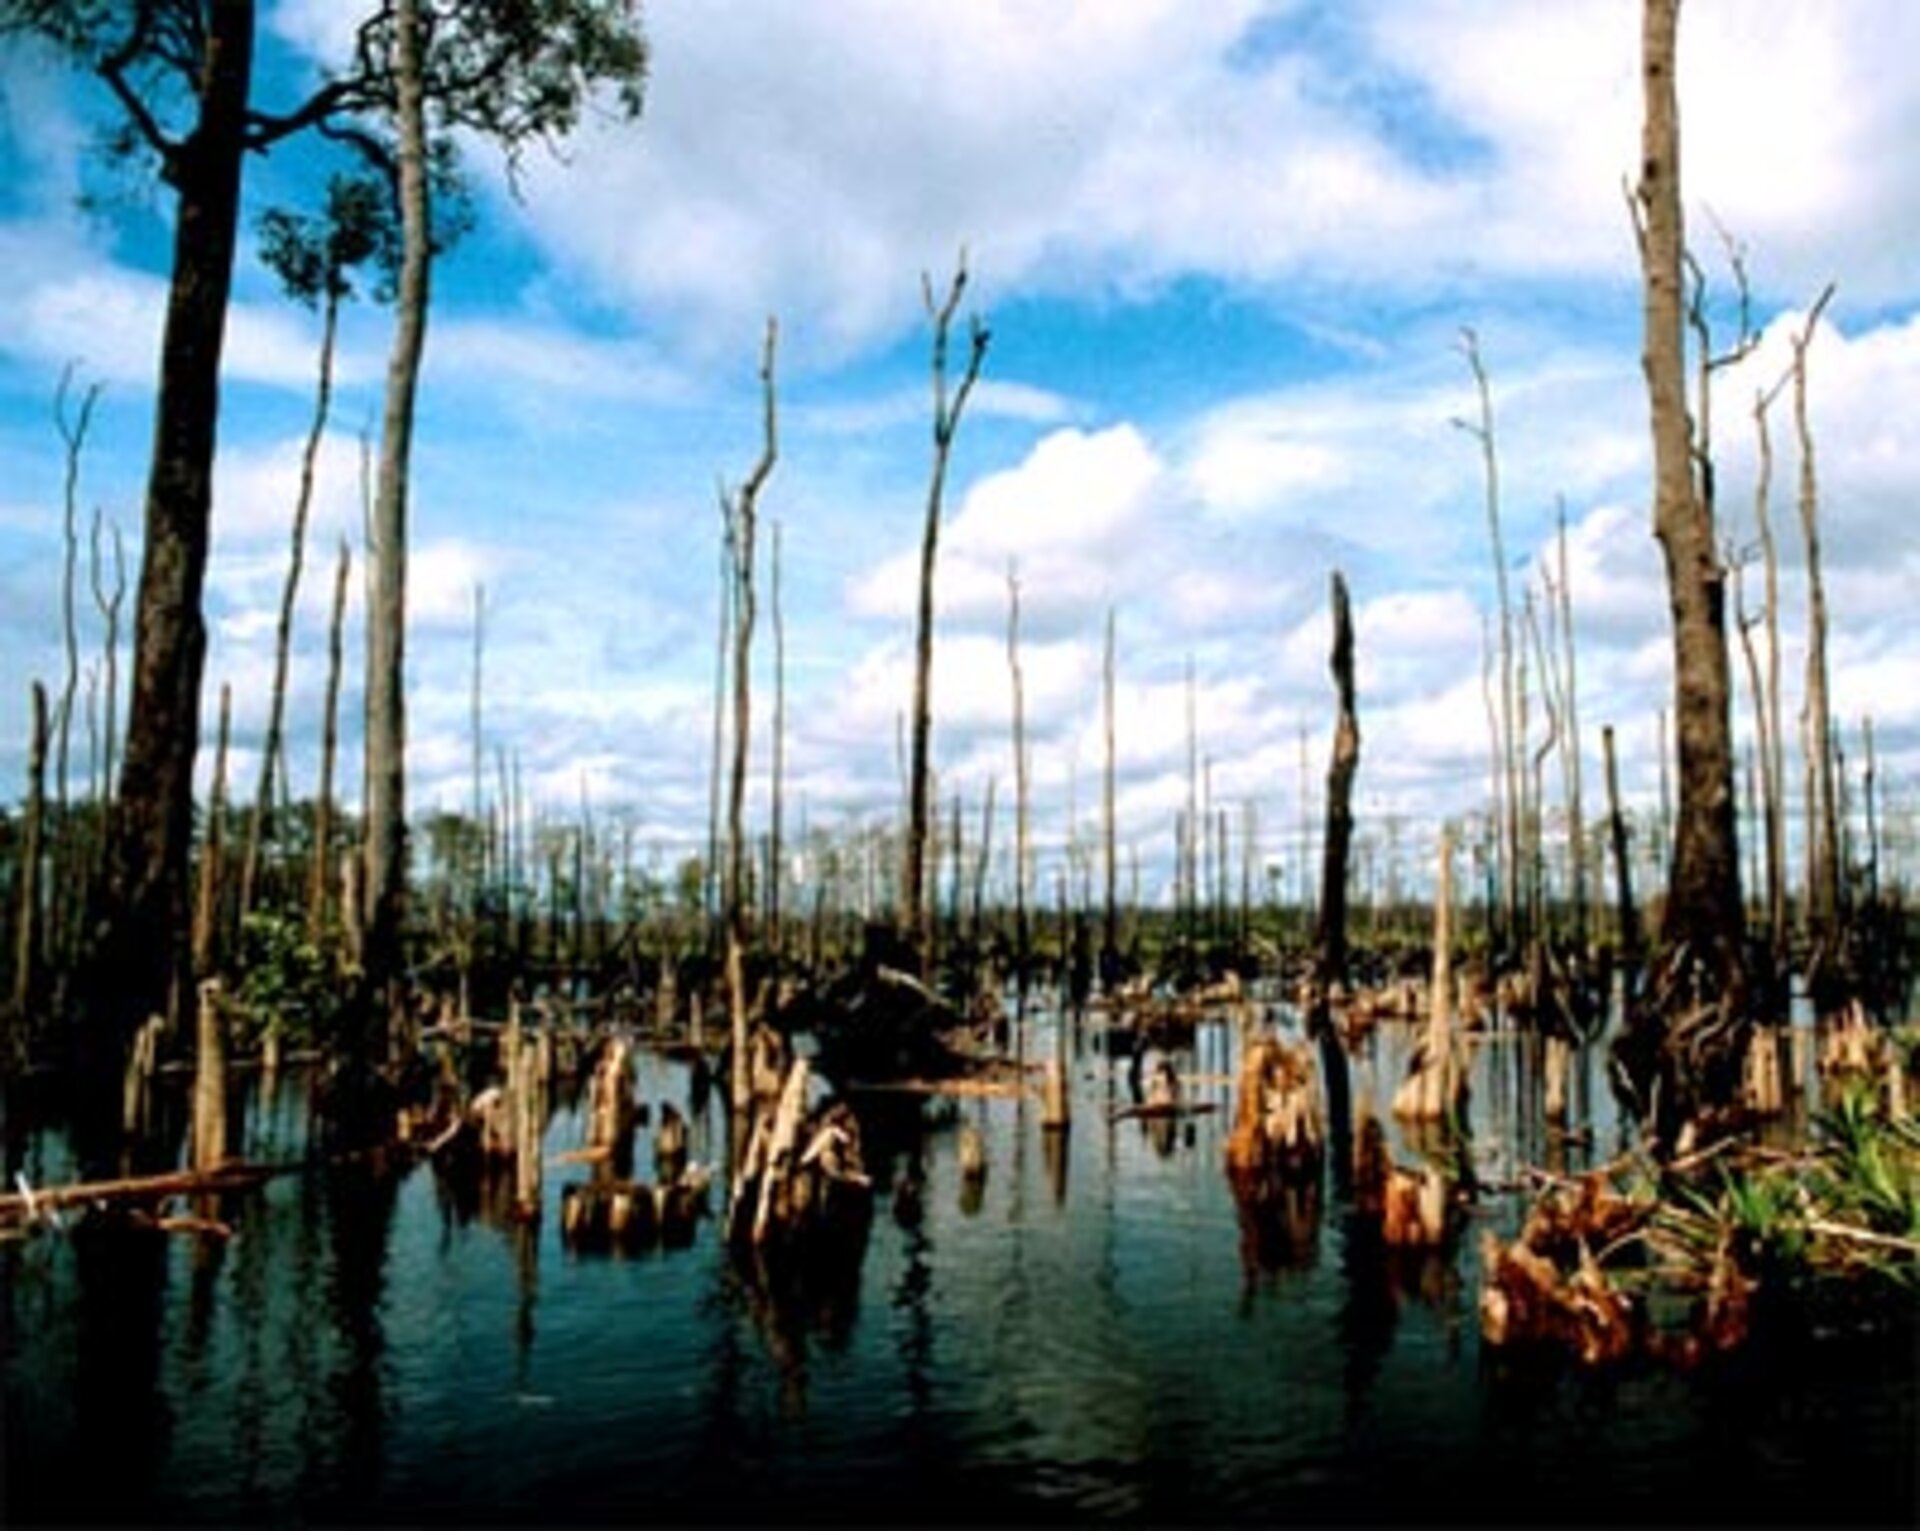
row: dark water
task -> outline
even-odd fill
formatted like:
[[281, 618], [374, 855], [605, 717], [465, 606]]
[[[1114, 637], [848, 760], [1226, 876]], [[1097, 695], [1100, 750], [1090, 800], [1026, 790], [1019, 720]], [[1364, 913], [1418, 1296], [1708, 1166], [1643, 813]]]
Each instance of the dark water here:
[[[877, 1098], [871, 1148], [889, 1184], [917, 1162], [925, 1182], [917, 1222], [882, 1199], [856, 1291], [777, 1307], [736, 1277], [708, 1222], [690, 1248], [617, 1259], [569, 1254], [556, 1230], [560, 1186], [583, 1169], [549, 1164], [544, 1223], [518, 1231], [452, 1203], [429, 1170], [291, 1177], [229, 1202], [230, 1245], [181, 1236], [41, 1237], [2, 1248], [5, 1520], [317, 1522], [1257, 1520], [1267, 1522], [1913, 1524], [1919, 1504], [1916, 1331], [1910, 1315], [1783, 1326], [1742, 1354], [1687, 1374], [1649, 1365], [1600, 1375], [1483, 1350], [1474, 1317], [1479, 1224], [1511, 1225], [1518, 1199], [1487, 1197], [1461, 1246], [1445, 1257], [1389, 1258], [1351, 1226], [1336, 1196], [1296, 1207], [1291, 1230], [1245, 1235], [1220, 1165], [1231, 1095], [1224, 1082], [1197, 1090], [1222, 1108], [1172, 1133], [1106, 1116], [1127, 1098], [1123, 1065], [1083, 1049], [1076, 1060], [1077, 1115], [1063, 1150], [1042, 1133], [1034, 1104], [998, 1099], [927, 1106]], [[1496, 1181], [1553, 1151], [1535, 1130], [1514, 1043], [1479, 1046], [1474, 1110], [1483, 1172]], [[301, 1086], [284, 1080], [271, 1110], [247, 1124], [253, 1153], [298, 1135]], [[978, 1200], [964, 1195], [954, 1155], [960, 1118], [983, 1130], [991, 1168]], [[1385, 1032], [1353, 1087], [1384, 1104], [1405, 1040]], [[1233, 1066], [1232, 1027], [1208, 1025], [1182, 1063], [1221, 1076]], [[643, 1060], [644, 1097], [686, 1101], [685, 1070]], [[694, 1119], [694, 1158], [720, 1159], [725, 1126], [716, 1108]], [[1614, 1131], [1601, 1088], [1582, 1092], [1605, 1154]], [[549, 1153], [579, 1142], [579, 1118], [563, 1108], [550, 1128]]]

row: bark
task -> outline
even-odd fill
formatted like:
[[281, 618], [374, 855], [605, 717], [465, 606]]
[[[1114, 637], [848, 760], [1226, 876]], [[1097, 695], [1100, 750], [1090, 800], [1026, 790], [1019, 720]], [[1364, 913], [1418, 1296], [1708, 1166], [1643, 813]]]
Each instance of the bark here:
[[231, 688], [224, 683], [221, 688], [214, 774], [202, 848], [196, 906], [192, 932], [192, 950], [195, 972], [203, 978], [211, 975], [219, 960], [219, 908], [225, 860], [226, 768], [230, 734]]
[[1117, 971], [1118, 943], [1115, 771], [1116, 765], [1115, 726], [1115, 615], [1111, 606], [1107, 613], [1103, 667], [1103, 717], [1104, 751], [1103, 796], [1104, 911], [1102, 964], [1103, 988], [1109, 985]]
[[[781, 571], [781, 526], [777, 519], [772, 527], [771, 616], [774, 641], [775, 686], [770, 797], [767, 905], [767, 941], [777, 963], [784, 948], [781, 903], [783, 875], [783, 807], [786, 722], [785, 657], [786, 653]], [[956, 826], [956, 863], [957, 859], [958, 834]]]
[[724, 752], [728, 638], [733, 626], [734, 554], [731, 523], [724, 526], [719, 558], [720, 590], [712, 704], [712, 723], [709, 768], [709, 808], [707, 857], [703, 868], [702, 911], [706, 921], [707, 950], [713, 950], [716, 917], [721, 915], [721, 887], [722, 765]]
[[970, 325], [970, 349], [958, 384], [949, 397], [947, 357], [951, 327], [968, 279], [963, 251], [944, 300], [936, 306], [931, 279], [923, 276], [923, 300], [933, 327], [931, 369], [933, 392], [933, 455], [921, 548], [909, 784], [908, 822], [898, 920], [903, 934], [915, 942], [924, 963], [930, 938], [924, 894], [926, 854], [930, 817], [931, 678], [934, 616], [934, 580], [944, 491], [953, 439], [968, 399], [981, 371], [988, 343], [988, 330], [976, 318]]
[[1566, 530], [1565, 504], [1561, 501], [1558, 514], [1558, 549], [1559, 577], [1557, 585], [1563, 664], [1561, 695], [1565, 735], [1566, 789], [1568, 794], [1570, 870], [1575, 945], [1584, 956], [1588, 938], [1589, 881], [1584, 815], [1582, 753], [1578, 714], [1577, 653]]
[[120, 617], [125, 594], [125, 566], [123, 540], [117, 523], [111, 527], [114, 579], [111, 593], [103, 585], [100, 540], [102, 525], [101, 512], [95, 508], [90, 539], [92, 593], [104, 627], [102, 642], [104, 673], [102, 782], [106, 784], [102, 794], [103, 801], [110, 799], [116, 764], [119, 688]]
[[1758, 698], [1763, 746], [1762, 772], [1765, 824], [1768, 927], [1775, 968], [1783, 972], [1790, 940], [1785, 829], [1786, 784], [1782, 725], [1778, 558], [1770, 517], [1770, 494], [1773, 460], [1767, 413], [1775, 393], [1759, 393], [1753, 410], [1757, 441], [1758, 462], [1755, 497], [1755, 517], [1764, 570], [1764, 624], [1766, 651], [1764, 691]]
[[23, 1043], [31, 1028], [33, 1012], [40, 998], [43, 947], [41, 869], [44, 833], [46, 761], [49, 729], [46, 691], [41, 681], [31, 685], [31, 729], [29, 741], [28, 790], [23, 821], [17, 895], [11, 1007]]
[[1813, 846], [1810, 897], [1811, 932], [1816, 942], [1834, 938], [1841, 916], [1841, 856], [1826, 652], [1828, 625], [1818, 520], [1818, 484], [1814, 442], [1808, 413], [1806, 357], [1821, 315], [1834, 290], [1829, 285], [1812, 309], [1801, 332], [1793, 337], [1793, 411], [1800, 456], [1798, 507], [1807, 560], [1808, 628], [1805, 689], [1806, 733], [1816, 819], [1808, 826]]
[[1500, 821], [1497, 843], [1501, 906], [1506, 936], [1517, 937], [1522, 858], [1521, 755], [1515, 728], [1516, 701], [1514, 624], [1500, 516], [1500, 486], [1497, 449], [1489, 384], [1474, 330], [1462, 331], [1462, 348], [1474, 379], [1478, 409], [1476, 422], [1454, 422], [1476, 440], [1481, 450], [1490, 547], [1498, 603], [1499, 715], [1495, 746], [1499, 760], [1495, 812]]
[[1344, 981], [1347, 961], [1347, 870], [1353, 827], [1351, 793], [1359, 762], [1360, 734], [1357, 720], [1354, 672], [1354, 639], [1347, 585], [1337, 570], [1331, 575], [1330, 598], [1334, 635], [1329, 662], [1338, 698], [1338, 711], [1329, 765], [1319, 925], [1317, 938], [1319, 977], [1323, 987]]
[[1664, 555], [1672, 617], [1679, 800], [1662, 934], [1663, 942], [1698, 963], [1705, 990], [1721, 1000], [1737, 1002], [1743, 967], [1730, 716], [1730, 672], [1724, 622], [1724, 579], [1710, 505], [1697, 482], [1685, 379], [1680, 130], [1674, 68], [1679, 0], [1645, 0], [1643, 16], [1643, 74], [1645, 113], [1637, 227], [1645, 288], [1643, 362], [1648, 388], [1654, 467], [1654, 532]]
[[310, 939], [317, 940], [325, 927], [332, 876], [333, 800], [334, 774], [337, 751], [339, 698], [342, 669], [344, 624], [351, 560], [350, 544], [343, 536], [339, 546], [328, 639], [328, 668], [325, 695], [320, 773], [315, 799], [307, 907], [307, 926]]
[[1008, 649], [1012, 703], [1012, 740], [1015, 774], [1015, 857], [1014, 880], [1015, 924], [1015, 958], [1019, 992], [1024, 1000], [1029, 938], [1027, 900], [1028, 856], [1028, 760], [1025, 740], [1023, 675], [1019, 655], [1020, 582], [1011, 566], [1008, 575], [1009, 600]]
[[[409, 481], [417, 389], [427, 325], [432, 255], [423, 69], [424, 21], [418, 0], [397, 0], [394, 34], [394, 106], [402, 243], [393, 338], [387, 368], [380, 452], [373, 510], [372, 597], [369, 613], [366, 839], [366, 926], [363, 955], [369, 1027], [383, 1023], [403, 969], [403, 937], [407, 909], [405, 645]], [[371, 1033], [360, 1040], [371, 1056], [378, 1039]]]
[[192, 837], [193, 783], [206, 638], [201, 599], [209, 544], [211, 485], [219, 412], [219, 378], [234, 260], [255, 22], [252, 0], [213, 0], [207, 8], [197, 124], [167, 165], [178, 195], [171, 280], [161, 349], [154, 441], [146, 495], [129, 716], [99, 924], [101, 944], [93, 962], [95, 1047], [117, 1084], [119, 1053], [147, 1014], [180, 1013], [189, 969], [189, 856]]
[[733, 746], [728, 801], [728, 837], [726, 891], [727, 954], [726, 965], [732, 1034], [732, 1100], [736, 1110], [744, 1111], [748, 1096], [747, 1057], [748, 999], [745, 972], [745, 949], [747, 937], [746, 844], [743, 817], [750, 739], [751, 648], [756, 615], [754, 571], [757, 500], [777, 458], [777, 422], [774, 371], [777, 324], [768, 319], [760, 370], [763, 399], [763, 443], [761, 455], [737, 495], [723, 497], [723, 509], [734, 554], [733, 610]]
[[242, 865], [239, 898], [239, 917], [243, 924], [253, 905], [262, 847], [271, 834], [270, 817], [276, 774], [284, 775], [283, 723], [294, 613], [304, 559], [305, 537], [312, 501], [316, 465], [330, 410], [339, 295], [331, 284], [324, 302], [322, 333], [314, 411], [303, 450], [290, 539], [289, 562], [276, 624], [274, 672], [266, 731], [263, 739], [260, 777], [249, 821]]

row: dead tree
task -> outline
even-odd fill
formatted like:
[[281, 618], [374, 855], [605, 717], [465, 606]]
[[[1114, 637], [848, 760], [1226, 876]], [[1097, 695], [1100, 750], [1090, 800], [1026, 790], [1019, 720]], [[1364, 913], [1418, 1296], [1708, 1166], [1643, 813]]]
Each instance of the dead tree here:
[[1807, 355], [1821, 316], [1834, 291], [1831, 283], [1819, 296], [1800, 331], [1792, 337], [1792, 378], [1794, 419], [1800, 459], [1798, 506], [1807, 562], [1808, 628], [1804, 702], [1806, 739], [1815, 815], [1808, 828], [1811, 844], [1810, 931], [1817, 947], [1836, 938], [1841, 915], [1841, 861], [1826, 648], [1828, 625], [1818, 521], [1818, 486], [1814, 444], [1807, 404]]
[[975, 316], [969, 322], [970, 349], [958, 385], [950, 390], [947, 361], [950, 330], [968, 279], [963, 250], [944, 300], [937, 304], [930, 276], [922, 275], [923, 302], [932, 325], [933, 453], [921, 550], [911, 741], [908, 823], [899, 904], [899, 926], [925, 960], [930, 944], [924, 881], [930, 817], [931, 680], [934, 614], [934, 582], [941, 512], [952, 443], [964, 409], [982, 368], [989, 340], [989, 329]]
[[1478, 408], [1476, 421], [1454, 420], [1454, 425], [1475, 439], [1481, 450], [1486, 509], [1498, 607], [1499, 704], [1495, 748], [1499, 761], [1493, 810], [1499, 829], [1497, 862], [1504, 933], [1510, 941], [1518, 935], [1522, 818], [1520, 798], [1522, 767], [1516, 728], [1515, 654], [1516, 640], [1500, 516], [1500, 485], [1494, 421], [1489, 384], [1474, 330], [1463, 328], [1460, 345], [1474, 379]]
[[1012, 704], [1012, 741], [1015, 775], [1015, 855], [1014, 878], [1015, 947], [1017, 989], [1024, 1006], [1029, 947], [1028, 902], [1028, 758], [1025, 738], [1023, 677], [1019, 654], [1020, 587], [1016, 570], [1010, 565], [1007, 577], [1009, 594], [1008, 651]]
[[215, 763], [211, 794], [207, 810], [192, 935], [192, 952], [195, 971], [204, 978], [211, 976], [219, 959], [220, 923], [218, 917], [225, 852], [224, 821], [226, 817], [226, 768], [230, 733], [231, 687], [224, 682], [221, 687]]
[[1724, 581], [1710, 498], [1702, 492], [1687, 399], [1678, 101], [1674, 74], [1679, 0], [1644, 0], [1642, 65], [1645, 109], [1640, 180], [1632, 203], [1644, 281], [1644, 351], [1654, 463], [1654, 532], [1664, 555], [1673, 626], [1674, 702], [1680, 800], [1662, 932], [1669, 978], [1641, 1045], [1634, 1049], [1642, 1105], [1652, 1107], [1656, 1074], [1663, 1084], [1656, 1140], [1670, 1148], [1683, 1121], [1733, 1097], [1745, 1041], [1745, 976], [1730, 711], [1730, 670], [1724, 623]]
[[1557, 509], [1558, 580], [1555, 584], [1563, 658], [1560, 685], [1565, 738], [1566, 788], [1568, 800], [1571, 895], [1573, 906], [1573, 934], [1576, 947], [1584, 957], [1588, 938], [1589, 881], [1584, 817], [1582, 751], [1578, 717], [1577, 652], [1564, 499]]
[[769, 843], [766, 900], [767, 940], [777, 968], [784, 950], [781, 917], [781, 896], [783, 877], [783, 808], [786, 714], [785, 685], [785, 628], [782, 597], [781, 526], [777, 518], [772, 526], [771, 573], [771, 616], [774, 641], [775, 685], [770, 796]]
[[351, 564], [351, 548], [344, 535], [339, 545], [328, 634], [328, 667], [324, 702], [320, 772], [314, 808], [312, 856], [309, 872], [307, 904], [307, 927], [309, 939], [318, 940], [325, 927], [328, 909], [328, 890], [332, 881], [333, 785], [338, 742], [339, 695], [342, 670], [345, 615]]
[[31, 726], [29, 742], [28, 789], [23, 823], [17, 890], [13, 980], [10, 1006], [24, 1046], [41, 993], [43, 940], [41, 879], [44, 834], [46, 771], [49, 729], [46, 687], [37, 680], [31, 684]]
[[123, 538], [117, 522], [110, 526], [114, 577], [110, 592], [103, 582], [101, 546], [102, 514], [96, 506], [90, 532], [90, 581], [94, 600], [103, 624], [102, 651], [104, 669], [102, 803], [111, 798], [115, 774], [119, 695], [120, 618], [126, 590], [126, 575]]
[[1773, 460], [1768, 411], [1782, 384], [1757, 393], [1753, 410], [1757, 450], [1755, 522], [1763, 562], [1766, 659], [1763, 684], [1756, 686], [1756, 718], [1759, 726], [1766, 855], [1766, 896], [1769, 945], [1775, 972], [1785, 971], [1790, 939], [1786, 857], [1784, 748], [1781, 707], [1780, 604], [1777, 549], [1771, 525], [1770, 500]]
[[1337, 569], [1330, 577], [1330, 598], [1334, 635], [1329, 663], [1338, 698], [1338, 712], [1327, 774], [1328, 790], [1318, 933], [1318, 974], [1323, 991], [1345, 980], [1347, 961], [1347, 869], [1353, 830], [1351, 793], [1359, 762], [1361, 737], [1357, 720], [1354, 669], [1354, 637], [1347, 585]]
[[747, 1099], [746, 1047], [748, 1026], [745, 957], [747, 934], [746, 877], [746, 841], [743, 818], [750, 739], [751, 648], [755, 621], [754, 560], [757, 502], [777, 457], [777, 421], [774, 376], [777, 322], [768, 318], [759, 373], [763, 397], [763, 442], [761, 454], [737, 494], [721, 489], [721, 507], [733, 553], [733, 747], [728, 802], [727, 874], [725, 891], [727, 936], [726, 967], [732, 1038], [731, 1098], [736, 1110], [744, 1110]]
[[1114, 608], [1109, 607], [1106, 620], [1103, 668], [1103, 717], [1104, 751], [1103, 796], [1104, 907], [1103, 946], [1101, 968], [1104, 989], [1111, 984], [1118, 969], [1119, 944], [1118, 939], [1116, 836], [1115, 621]]

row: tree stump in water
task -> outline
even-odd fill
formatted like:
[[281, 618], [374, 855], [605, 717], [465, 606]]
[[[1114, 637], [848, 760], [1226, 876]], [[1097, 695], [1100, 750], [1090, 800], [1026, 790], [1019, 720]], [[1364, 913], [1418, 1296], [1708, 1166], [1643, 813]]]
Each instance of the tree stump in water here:
[[193, 1099], [192, 1160], [194, 1170], [204, 1173], [217, 1168], [227, 1157], [228, 1132], [225, 1095], [226, 1075], [224, 1023], [219, 1004], [220, 985], [217, 979], [206, 979], [199, 987], [195, 1079]]
[[676, 1182], [686, 1170], [688, 1161], [688, 1134], [685, 1119], [672, 1102], [662, 1102], [658, 1125], [654, 1131], [653, 1152], [656, 1178], [662, 1183]]
[[1446, 1242], [1452, 1189], [1447, 1177], [1430, 1163], [1412, 1171], [1393, 1162], [1381, 1123], [1369, 1113], [1361, 1125], [1355, 1150], [1354, 1193], [1356, 1211], [1362, 1218], [1378, 1221], [1383, 1243], [1395, 1248], [1435, 1248]]
[[862, 1250], [872, 1214], [873, 1186], [863, 1167], [858, 1120], [844, 1103], [834, 1102], [809, 1112], [806, 1104], [811, 1071], [805, 1058], [793, 1061], [771, 1112], [757, 1104], [746, 1145], [733, 1179], [729, 1216], [730, 1238], [752, 1250], [806, 1257]]
[[633, 1135], [637, 1113], [630, 1062], [631, 1050], [625, 1039], [616, 1037], [608, 1040], [590, 1080], [587, 1140], [589, 1148], [605, 1150], [615, 1173], [624, 1173], [631, 1168]]
[[1274, 1037], [1252, 1039], [1243, 1051], [1235, 1102], [1235, 1120], [1225, 1148], [1229, 1173], [1239, 1178], [1273, 1174], [1286, 1178], [1301, 1178], [1318, 1173], [1322, 1162], [1325, 1136], [1317, 1068], [1311, 1047], [1304, 1042], [1292, 1046]]

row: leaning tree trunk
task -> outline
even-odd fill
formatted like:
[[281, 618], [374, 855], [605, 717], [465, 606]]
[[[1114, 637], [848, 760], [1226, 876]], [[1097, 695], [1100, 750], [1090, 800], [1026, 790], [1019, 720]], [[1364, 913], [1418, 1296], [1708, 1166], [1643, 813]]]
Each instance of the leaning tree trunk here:
[[432, 258], [422, 50], [423, 21], [417, 0], [398, 0], [394, 46], [397, 149], [402, 245], [394, 335], [388, 363], [380, 455], [373, 511], [373, 586], [369, 628], [367, 717], [366, 925], [363, 952], [368, 1034], [359, 1039], [362, 1047], [373, 1049], [402, 970], [402, 941], [407, 899], [404, 756], [406, 739], [404, 665], [409, 471], [418, 379], [425, 340]]
[[253, 906], [262, 848], [269, 833], [276, 774], [284, 779], [283, 724], [294, 612], [304, 560], [306, 531], [312, 502], [317, 458], [324, 436], [331, 403], [334, 353], [338, 324], [339, 292], [330, 282], [324, 302], [322, 332], [314, 410], [303, 449], [290, 540], [289, 560], [275, 632], [275, 662], [267, 725], [263, 738], [260, 776], [248, 824], [240, 877], [239, 918], [243, 925]]
[[180, 1015], [188, 980], [193, 783], [206, 638], [201, 602], [210, 533], [211, 483], [219, 413], [219, 379], [240, 207], [244, 122], [250, 87], [255, 12], [251, 0], [224, 0], [207, 7], [197, 127], [167, 167], [178, 195], [171, 284], [163, 336], [136, 616], [130, 707], [99, 920], [100, 948], [88, 965], [91, 993], [85, 1043], [100, 1078], [118, 1087], [120, 1054], [137, 1026], [156, 1011]]
[[1662, 934], [1676, 979], [1657, 1019], [1664, 1091], [1661, 1138], [1703, 1107], [1732, 1100], [1743, 1041], [1744, 968], [1730, 712], [1730, 670], [1724, 623], [1724, 579], [1710, 506], [1696, 480], [1693, 436], [1686, 398], [1682, 272], [1684, 247], [1675, 53], [1679, 0], [1645, 0], [1643, 19], [1644, 130], [1637, 230], [1644, 277], [1644, 354], [1654, 458], [1654, 530], [1664, 555], [1673, 625], [1674, 688], [1679, 800]]

